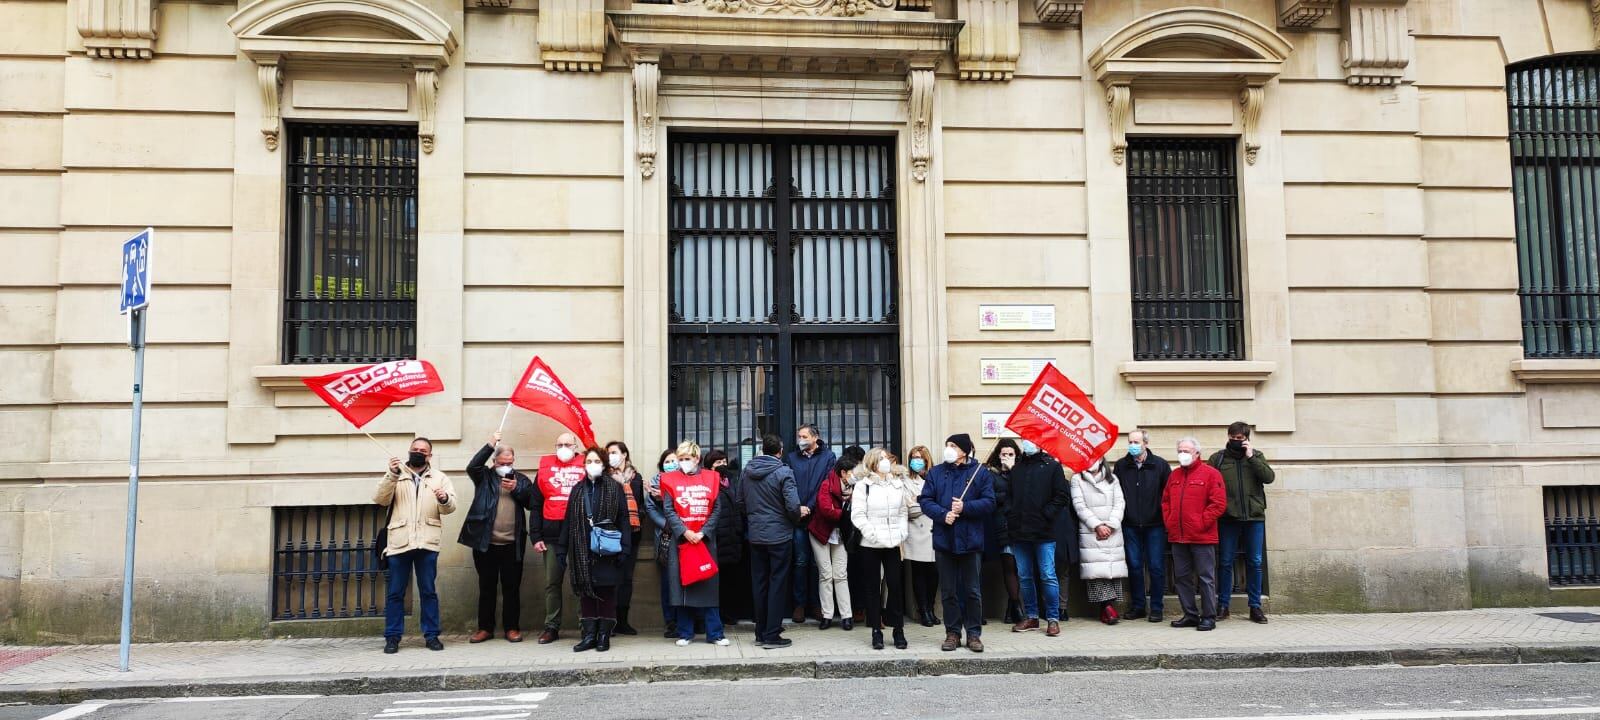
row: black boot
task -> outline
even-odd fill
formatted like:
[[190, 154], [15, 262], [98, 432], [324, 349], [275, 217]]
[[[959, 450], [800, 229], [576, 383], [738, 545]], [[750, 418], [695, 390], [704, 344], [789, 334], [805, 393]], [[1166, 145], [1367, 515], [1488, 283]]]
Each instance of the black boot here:
[[581, 652], [590, 650], [596, 647], [598, 643], [597, 634], [597, 621], [593, 618], [581, 618], [581, 637], [580, 642], [573, 646], [573, 652]]
[[599, 652], [605, 652], [609, 651], [613, 632], [619, 624], [619, 620], [607, 619], [599, 619], [598, 624], [596, 643], [596, 650]]
[[629, 624], [628, 620], [629, 616], [629, 606], [618, 606], [617, 619], [615, 622], [615, 633], [630, 636], [635, 636], [639, 634], [638, 630]]
[[871, 647], [875, 650], [880, 650], [884, 649], [884, 641], [883, 634], [881, 629], [873, 629], [871, 635]]
[[932, 610], [928, 609], [922, 609], [919, 613], [919, 618], [920, 624], [924, 627], [934, 627], [938, 625], [939, 621]]
[[1015, 624], [1022, 621], [1021, 613], [1018, 602], [1014, 601], [1008, 600], [1004, 618], [1004, 622], [1011, 624]]

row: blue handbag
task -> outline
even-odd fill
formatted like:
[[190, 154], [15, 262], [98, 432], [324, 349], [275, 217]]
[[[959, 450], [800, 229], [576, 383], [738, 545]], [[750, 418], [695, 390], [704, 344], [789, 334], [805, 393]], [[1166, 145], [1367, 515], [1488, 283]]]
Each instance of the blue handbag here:
[[605, 527], [595, 522], [593, 513], [596, 483], [592, 482], [588, 497], [586, 508], [591, 526], [589, 536], [589, 549], [592, 555], [603, 557], [617, 555], [622, 552], [620, 530], [614, 529], [610, 520], [605, 521]]

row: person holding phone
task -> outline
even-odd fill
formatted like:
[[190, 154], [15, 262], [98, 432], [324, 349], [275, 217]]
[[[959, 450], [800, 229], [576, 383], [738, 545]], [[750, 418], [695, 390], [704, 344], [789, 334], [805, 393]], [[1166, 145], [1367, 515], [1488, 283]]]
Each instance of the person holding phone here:
[[389, 570], [385, 601], [385, 654], [397, 654], [404, 629], [404, 595], [415, 573], [420, 611], [420, 623], [426, 646], [433, 651], [443, 650], [439, 604], [435, 586], [438, 556], [442, 541], [442, 516], [456, 510], [456, 495], [450, 479], [431, 465], [433, 446], [429, 438], [417, 437], [411, 443], [407, 459], [390, 458], [388, 469], [378, 484], [373, 499], [375, 503], [389, 509], [384, 554]]
[[496, 594], [500, 594], [506, 640], [514, 643], [523, 641], [520, 625], [520, 589], [526, 544], [522, 542], [533, 491], [532, 480], [513, 468], [515, 451], [502, 443], [502, 434], [497, 430], [467, 464], [466, 472], [474, 487], [474, 495], [457, 542], [472, 549], [474, 566], [479, 580], [478, 626], [469, 643], [481, 643], [493, 637], [495, 626]]

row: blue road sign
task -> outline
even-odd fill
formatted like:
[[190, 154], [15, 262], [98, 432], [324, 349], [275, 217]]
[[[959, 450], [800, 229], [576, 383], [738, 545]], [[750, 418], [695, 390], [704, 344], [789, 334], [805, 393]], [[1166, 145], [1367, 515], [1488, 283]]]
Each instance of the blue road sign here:
[[150, 243], [153, 233], [153, 229], [148, 228], [128, 240], [122, 246], [122, 289], [120, 307], [120, 313], [125, 314], [131, 310], [143, 308], [149, 303], [150, 287]]

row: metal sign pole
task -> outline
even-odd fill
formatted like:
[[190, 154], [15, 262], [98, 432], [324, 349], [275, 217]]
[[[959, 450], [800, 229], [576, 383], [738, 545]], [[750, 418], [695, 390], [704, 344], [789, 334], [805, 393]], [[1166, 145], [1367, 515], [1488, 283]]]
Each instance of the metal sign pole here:
[[125, 549], [119, 657], [121, 673], [129, 671], [136, 532], [142, 408], [142, 389], [144, 370], [145, 342], [145, 307], [130, 311], [130, 342], [134, 351], [134, 379], [133, 383], [130, 464], [126, 518]]

